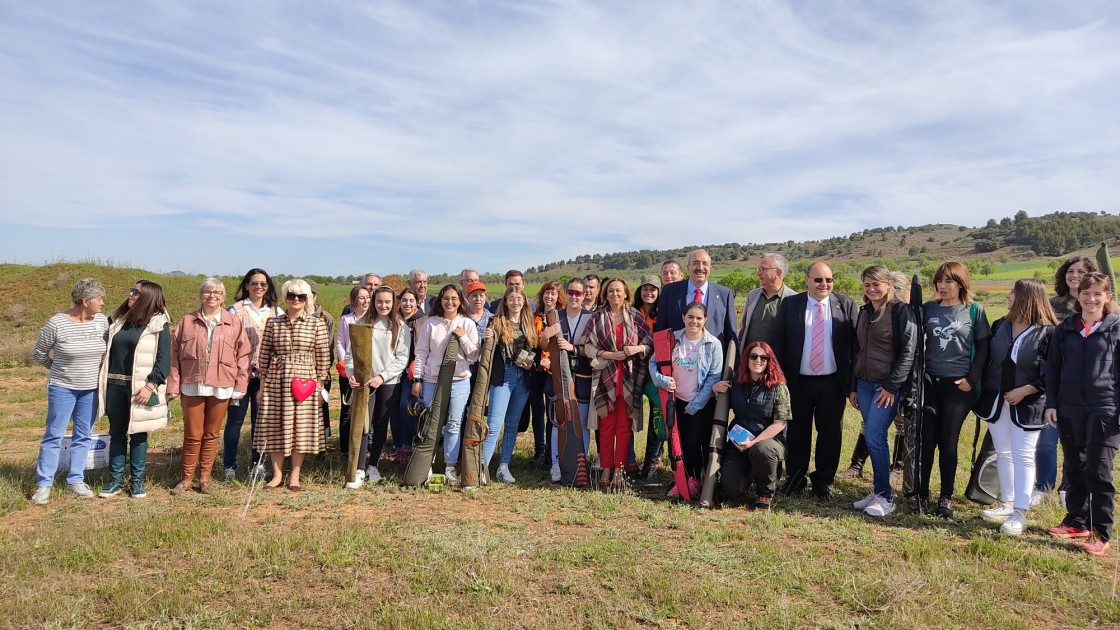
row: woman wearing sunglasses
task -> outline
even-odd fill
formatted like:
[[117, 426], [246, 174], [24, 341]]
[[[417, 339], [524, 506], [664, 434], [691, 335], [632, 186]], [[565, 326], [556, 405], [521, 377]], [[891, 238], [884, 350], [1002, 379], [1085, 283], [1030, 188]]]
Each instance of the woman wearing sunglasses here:
[[281, 288], [287, 305], [284, 315], [270, 319], [266, 325], [260, 348], [258, 363], [262, 381], [262, 389], [258, 394], [261, 406], [258, 429], [253, 438], [254, 446], [258, 451], [270, 454], [273, 476], [264, 488], [271, 489], [279, 487], [283, 481], [282, 466], [285, 458], [291, 456], [290, 491], [301, 491], [300, 474], [305, 455], [321, 453], [326, 448], [320, 407], [321, 393], [330, 377], [330, 336], [326, 323], [314, 314], [314, 297], [310, 286], [304, 279], [291, 279]]
[[731, 390], [731, 403], [734, 418], [729, 429], [728, 440], [732, 448], [724, 447], [720, 473], [720, 485], [723, 499], [732, 501], [744, 499], [753, 481], [758, 499], [753, 504], [754, 509], [767, 510], [777, 487], [781, 463], [786, 457], [786, 426], [791, 416], [789, 391], [782, 371], [768, 343], [755, 341], [747, 345], [740, 359], [737, 374], [729, 381], [719, 381], [712, 386], [717, 395]]
[[[251, 410], [250, 419], [254, 432], [260, 409], [257, 398], [261, 383], [257, 365], [261, 338], [267, 321], [284, 313], [278, 306], [276, 291], [273, 281], [264, 269], [254, 268], [246, 272], [235, 293], [235, 303], [229, 310], [242, 324], [251, 347], [249, 379], [246, 394], [238, 401], [231, 402], [228, 410], [223, 441], [223, 464], [225, 480], [232, 480], [236, 477], [238, 452], [241, 432], [246, 415]], [[261, 466], [261, 455], [254, 451], [251, 455], [251, 465]]]
[[168, 416], [166, 382], [170, 369], [171, 337], [163, 290], [160, 285], [141, 279], [129, 292], [129, 296], [110, 317], [106, 352], [101, 364], [99, 380], [99, 409], [108, 416], [110, 437], [109, 456], [109, 477], [99, 496], [103, 498], [114, 497], [123, 491], [126, 452], [130, 463], [130, 493], [133, 498], [141, 499], [147, 496], [144, 482], [148, 432], [166, 427]]

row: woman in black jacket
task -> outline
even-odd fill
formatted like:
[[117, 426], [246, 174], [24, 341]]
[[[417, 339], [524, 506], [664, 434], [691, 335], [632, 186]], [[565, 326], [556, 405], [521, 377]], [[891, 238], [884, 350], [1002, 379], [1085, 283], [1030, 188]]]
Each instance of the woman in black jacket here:
[[1043, 426], [1044, 386], [1042, 367], [1057, 319], [1047, 299], [1045, 286], [1041, 281], [1033, 279], [1019, 279], [1008, 296], [1009, 314], [994, 324], [981, 396], [976, 407], [977, 415], [991, 423], [989, 428], [997, 458], [1001, 503], [981, 512], [984, 519], [1001, 524], [1000, 531], [1010, 535], [1020, 535], [1026, 526], [1026, 516], [1035, 482], [1035, 448]]
[[1088, 553], [1098, 556], [1108, 552], [1113, 522], [1114, 486], [1112, 480], [1113, 461], [1120, 443], [1120, 387], [1117, 382], [1118, 354], [1120, 350], [1120, 308], [1114, 303], [1110, 277], [1100, 273], [1090, 273], [1083, 278], [1077, 289], [1078, 303], [1074, 308], [1079, 312], [1062, 322], [1056, 330], [1049, 350], [1045, 390], [1052, 395], [1046, 398], [1044, 417], [1048, 424], [1057, 424], [1064, 457], [1064, 475], [1069, 484], [1065, 506], [1067, 512], [1061, 524], [1048, 530], [1052, 536], [1067, 539], [1089, 539], [1080, 546]]

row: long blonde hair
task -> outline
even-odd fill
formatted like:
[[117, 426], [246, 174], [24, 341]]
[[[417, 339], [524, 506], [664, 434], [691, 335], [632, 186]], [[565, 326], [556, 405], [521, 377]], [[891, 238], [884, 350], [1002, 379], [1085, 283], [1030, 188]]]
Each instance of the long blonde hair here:
[[[861, 275], [861, 280], [869, 279], [876, 282], [885, 283], [887, 287], [887, 294], [885, 299], [877, 310], [879, 310], [893, 302], [897, 299], [894, 286], [894, 278], [888, 268], [882, 265], [873, 265], [864, 269]], [[865, 303], [870, 304], [874, 307], [870, 299], [865, 294], [864, 299]]]
[[534, 348], [538, 347], [539, 342], [532, 312], [529, 306], [528, 298], [521, 287], [515, 286], [509, 286], [505, 292], [499, 304], [497, 313], [490, 323], [499, 341], [506, 345], [512, 344], [514, 337], [514, 333], [507, 305], [508, 296], [515, 293], [520, 294], [524, 300], [524, 305], [519, 316], [519, 321], [522, 331], [525, 336], [529, 346]]

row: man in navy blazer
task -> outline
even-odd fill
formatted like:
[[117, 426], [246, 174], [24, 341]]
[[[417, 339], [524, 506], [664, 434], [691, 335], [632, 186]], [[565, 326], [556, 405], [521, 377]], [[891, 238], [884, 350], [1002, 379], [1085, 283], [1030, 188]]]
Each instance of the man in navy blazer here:
[[[834, 280], [832, 270], [822, 261], [810, 266], [806, 276], [808, 291], [783, 299], [771, 337], [773, 350], [785, 375], [791, 397], [791, 420], [788, 425], [786, 470], [787, 478], [778, 491], [784, 494], [798, 492], [806, 486], [806, 478], [811, 479], [814, 494], [825, 501], [832, 496], [830, 487], [834, 480], [840, 459], [843, 417], [851, 382], [855, 342], [856, 307], [852, 298], [832, 292]], [[814, 474], [807, 476], [812, 446], [812, 432], [815, 425], [817, 432]], [[815, 329], [819, 326], [819, 344], [813, 345]]]
[[711, 271], [711, 257], [704, 249], [698, 249], [690, 253], [687, 260], [689, 277], [663, 286], [659, 299], [658, 314], [653, 331], [668, 329], [676, 331], [684, 328], [683, 315], [686, 306], [695, 301], [701, 301], [707, 308], [707, 330], [719, 339], [725, 351], [729, 342], [736, 338], [735, 306], [734, 295], [730, 288], [708, 281], [708, 277]]

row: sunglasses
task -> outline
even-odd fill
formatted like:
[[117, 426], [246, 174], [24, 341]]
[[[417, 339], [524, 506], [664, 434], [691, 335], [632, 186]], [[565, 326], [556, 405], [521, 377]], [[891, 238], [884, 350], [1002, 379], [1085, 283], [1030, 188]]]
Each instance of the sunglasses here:
[[748, 355], [748, 359], [752, 361], [759, 361], [768, 362], [769, 358], [767, 355], [761, 354], [754, 354], [752, 353]]
[[130, 288], [128, 294], [131, 296], [136, 296], [140, 295], [140, 291], [134, 287]]
[[254, 287], [259, 287], [263, 288], [268, 286], [268, 281], [250, 281], [247, 285]]
[[306, 302], [308, 298], [307, 294], [287, 293], [286, 298], [289, 301], [301, 301]]
[[829, 284], [833, 284], [835, 278], [827, 277], [816, 277], [811, 280], [816, 284], [823, 284], [821, 283]]
[[568, 296], [573, 297], [581, 297], [584, 295], [584, 291], [568, 290], [566, 292]]

